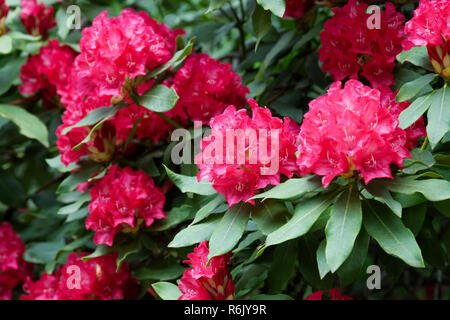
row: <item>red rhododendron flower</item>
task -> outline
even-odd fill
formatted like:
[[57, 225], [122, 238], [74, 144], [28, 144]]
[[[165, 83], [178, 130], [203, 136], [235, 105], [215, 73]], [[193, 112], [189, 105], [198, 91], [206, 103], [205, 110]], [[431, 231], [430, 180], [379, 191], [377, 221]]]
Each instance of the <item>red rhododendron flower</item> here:
[[17, 233], [15, 233], [11, 225], [5, 221], [0, 224], [0, 300], [11, 300], [11, 290], [17, 285], [23, 283], [26, 278], [31, 274], [32, 265], [23, 260], [22, 256], [25, 251], [25, 246]]
[[33, 94], [36, 90], [41, 90], [44, 100], [44, 104], [47, 108], [54, 106], [57, 102], [55, 100], [57, 88], [64, 88], [68, 86], [71, 68], [76, 55], [76, 52], [68, 46], [60, 46], [57, 40], [50, 40], [48, 45], [40, 48], [39, 55], [31, 56], [21, 69], [20, 77], [22, 81], [20, 88], [21, 94]]
[[411, 157], [406, 147], [406, 133], [398, 127], [398, 118], [392, 115], [386, 107], [381, 104], [380, 91], [368, 87], [356, 80], [349, 80], [341, 90], [341, 82], [335, 82], [330, 88], [328, 93], [310, 102], [310, 110], [304, 117], [298, 138], [300, 145], [298, 146], [299, 154], [297, 161], [302, 174], [313, 173], [323, 176], [322, 183], [326, 188], [337, 175], [352, 176], [357, 170], [364, 179], [366, 184], [374, 178], [392, 178], [390, 164], [394, 163], [400, 167], [404, 157]]
[[276, 185], [280, 183], [280, 173], [290, 178], [297, 170], [295, 154], [296, 150], [295, 137], [298, 132], [298, 125], [289, 118], [284, 118], [284, 122], [280, 119], [272, 116], [269, 109], [259, 107], [254, 99], [248, 99], [253, 115], [250, 119], [245, 109], [238, 110], [233, 106], [228, 106], [223, 113], [211, 119], [209, 124], [212, 130], [211, 135], [203, 139], [201, 144], [202, 152], [196, 156], [195, 161], [200, 169], [197, 177], [199, 181], [206, 179], [213, 183], [213, 188], [219, 193], [224, 194], [229, 206], [242, 201], [254, 203], [254, 200], [247, 200], [255, 195], [255, 190], [264, 188], [269, 184]]
[[8, 14], [9, 9], [10, 8], [6, 5], [5, 0], [0, 0], [0, 35], [1, 35], [7, 32], [5, 22], [6, 24], [6, 18]]
[[107, 174], [102, 178], [90, 189], [91, 201], [89, 205], [89, 210], [90, 214], [86, 220], [86, 228], [91, 229], [95, 231], [94, 242], [97, 244], [106, 244], [112, 246], [114, 235], [126, 228], [128, 229], [140, 227], [144, 222], [147, 227], [151, 225], [155, 219], [161, 219], [165, 217], [163, 209], [165, 197], [161, 190], [155, 186], [153, 180], [141, 170], [135, 171], [128, 167], [122, 169], [114, 165], [109, 169]]
[[46, 38], [48, 34], [48, 31], [56, 25], [56, 21], [53, 17], [53, 6], [46, 7], [44, 3], [40, 3], [38, 4], [37, 0], [21, 0], [20, 3], [22, 8], [20, 12], [20, 18], [26, 29], [29, 34], [34, 35], [40, 35], [44, 38]]
[[38, 281], [33, 282], [28, 278], [23, 290], [29, 295], [22, 295], [21, 300], [114, 300], [135, 298], [138, 292], [137, 281], [131, 277], [131, 274], [127, 263], [123, 262], [118, 273], [116, 270], [116, 264], [117, 254], [110, 254], [85, 261], [80, 259], [89, 253], [82, 253], [78, 255], [72, 252], [68, 257], [67, 263], [56, 271], [52, 276], [45, 272]]
[[286, 7], [284, 15], [284, 17], [301, 18], [308, 9], [312, 6], [313, 2], [312, 0], [286, 0]]
[[231, 262], [231, 252], [224, 255], [213, 257], [208, 266], [208, 259], [209, 249], [206, 241], [202, 241], [199, 246], [195, 248], [193, 253], [188, 254], [189, 260], [182, 261], [189, 264], [193, 267], [186, 270], [178, 285], [179, 289], [183, 294], [178, 300], [229, 300], [234, 298], [234, 286], [232, 278], [227, 265]]
[[[342, 293], [337, 289], [334, 288], [329, 290], [329, 294], [331, 295], [331, 300], [354, 300], [351, 297], [340, 294]], [[312, 293], [304, 300], [323, 300], [323, 291], [317, 291]]]
[[408, 39], [403, 42], [405, 50], [409, 50], [412, 46], [427, 46], [428, 52], [435, 71], [445, 79], [450, 79], [450, 2], [447, 0], [421, 0], [419, 6], [414, 12], [414, 17], [405, 24], [405, 29]]
[[75, 61], [74, 77], [78, 83], [76, 90], [81, 91], [83, 95], [96, 95], [100, 97], [123, 97], [126, 92], [121, 91], [125, 83], [132, 86], [138, 85], [133, 79], [146, 74], [149, 71], [166, 62], [172, 57], [176, 47], [175, 37], [182, 32], [178, 30], [173, 31], [163, 24], [159, 24], [145, 12], [136, 12], [130, 9], [124, 9], [119, 16], [108, 19], [106, 11], [101, 12], [94, 20], [91, 27], [83, 29], [80, 44], [80, 54]]
[[233, 105], [240, 109], [246, 105], [246, 96], [249, 92], [248, 88], [242, 84], [240, 76], [233, 71], [230, 64], [226, 63], [221, 63], [205, 54], [192, 53], [186, 60], [183, 66], [175, 75], [173, 79], [173, 86], [180, 98], [176, 106], [182, 108], [189, 116], [193, 120], [201, 121], [205, 123], [218, 114], [222, 113], [225, 108], [229, 105]]
[[334, 16], [325, 23], [324, 30], [321, 34], [322, 47], [318, 51], [320, 60], [323, 64], [322, 68], [324, 72], [329, 72], [337, 82], [349, 77], [356, 80], [359, 73], [371, 82], [373, 87], [378, 87], [382, 85], [390, 85], [394, 84], [392, 72], [395, 65], [395, 58], [402, 50], [402, 44], [404, 32], [402, 24], [405, 17], [400, 13], [396, 12], [393, 4], [387, 1], [385, 11], [381, 13], [379, 29], [369, 23], [371, 15], [366, 12], [368, 5], [364, 3], [357, 4], [357, 0], [350, 0], [346, 6], [333, 9]]
[[[389, 109], [389, 110], [397, 119], [402, 111], [409, 107], [410, 103], [406, 101], [399, 103], [395, 102], [396, 95], [392, 91], [389, 87], [380, 87], [382, 105]], [[418, 145], [418, 138], [426, 136], [426, 130], [424, 121], [422, 116], [417, 121], [405, 130], [406, 136], [406, 148], [411, 149]]]

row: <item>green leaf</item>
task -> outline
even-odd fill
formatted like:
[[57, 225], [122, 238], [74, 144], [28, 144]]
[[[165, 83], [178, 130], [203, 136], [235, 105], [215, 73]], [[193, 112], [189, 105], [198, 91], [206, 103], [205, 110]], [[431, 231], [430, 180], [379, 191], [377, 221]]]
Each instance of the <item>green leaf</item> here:
[[209, 7], [207, 11], [204, 13], [206, 14], [216, 10], [222, 7], [228, 0], [210, 0], [209, 3]]
[[203, 220], [211, 214], [213, 210], [214, 210], [218, 207], [225, 202], [225, 200], [224, 195], [220, 194], [216, 194], [218, 195], [213, 195], [209, 196], [207, 204], [200, 208], [195, 215], [194, 222], [193, 220], [192, 224], [195, 224]]
[[326, 259], [326, 255], [325, 251], [326, 247], [326, 240], [324, 239], [320, 244], [317, 250], [316, 256], [319, 272], [320, 278], [323, 279], [331, 270], [327, 263]]
[[185, 59], [192, 51], [194, 44], [194, 38], [192, 38], [184, 48], [176, 52], [173, 56], [168, 62], [157, 68], [151, 71], [146, 77], [148, 79], [154, 78], [165, 71], [172, 67], [176, 67], [177, 65], [182, 63]]
[[74, 191], [80, 183], [87, 182], [89, 178], [91, 178], [94, 174], [100, 170], [101, 164], [93, 163], [88, 166], [80, 169], [72, 173], [64, 180], [61, 183], [58, 187], [56, 192], [59, 194]]
[[402, 102], [410, 99], [414, 97], [421, 92], [422, 89], [432, 81], [436, 78], [436, 74], [427, 74], [425, 75], [420, 77], [414, 80], [415, 81], [408, 82], [402, 86], [397, 94], [396, 98], [396, 102]]
[[60, 240], [55, 242], [40, 242], [28, 244], [26, 251], [24, 254], [24, 259], [29, 262], [39, 264], [45, 264], [55, 259], [57, 254], [64, 246], [64, 241]]
[[90, 259], [100, 257], [109, 254], [113, 252], [113, 248], [103, 244], [99, 245], [98, 245], [93, 253], [87, 256], [82, 257], [81, 260], [84, 261], [89, 261]]
[[418, 149], [414, 149], [410, 151], [411, 155], [411, 158], [405, 158], [403, 163], [404, 169], [403, 167], [402, 171], [407, 174], [414, 174], [419, 171], [427, 169], [432, 167], [436, 162], [433, 156], [429, 151], [425, 150]]
[[216, 256], [225, 254], [232, 250], [241, 238], [247, 225], [252, 207], [249, 203], [241, 202], [234, 205], [226, 212], [218, 225], [212, 234], [209, 243], [209, 253], [208, 260]]
[[1, 117], [9, 119], [19, 127], [20, 133], [29, 138], [38, 140], [42, 144], [46, 147], [49, 147], [48, 136], [48, 132], [46, 127], [42, 121], [38, 117], [26, 111], [23, 107], [0, 104], [0, 115]]
[[116, 272], [119, 272], [120, 268], [122, 264], [128, 256], [134, 253], [136, 253], [140, 251], [142, 247], [141, 242], [138, 240], [134, 240], [124, 245], [122, 245], [118, 248], [117, 252], [118, 254], [116, 262], [117, 265]]
[[141, 281], [144, 280], [154, 279], [155, 280], [164, 281], [176, 279], [180, 277], [186, 269], [180, 265], [170, 261], [170, 263], [165, 263], [153, 264], [148, 267], [142, 267], [137, 270], [134, 275], [135, 278]]
[[261, 202], [257, 202], [257, 204], [252, 212], [252, 220], [259, 230], [265, 235], [269, 234], [283, 226], [289, 218], [289, 212], [286, 207], [282, 202], [271, 200]]
[[433, 93], [430, 93], [416, 99], [409, 107], [402, 111], [399, 117], [399, 128], [405, 129], [409, 127], [414, 123], [427, 111], [430, 106], [432, 102]]
[[397, 55], [397, 59], [400, 63], [409, 62], [417, 66], [422, 67], [430, 71], [434, 71], [429, 58], [428, 53], [426, 46], [421, 46], [423, 47], [414, 47], [407, 51], [404, 51]]
[[402, 207], [400, 203], [392, 198], [392, 196], [384, 185], [376, 180], [372, 180], [366, 187], [366, 189], [376, 200], [386, 204], [397, 216], [401, 218], [402, 214]]
[[361, 228], [362, 222], [362, 215], [361, 204], [357, 187], [355, 185], [340, 195], [333, 208], [325, 230], [326, 236], [326, 261], [333, 273], [338, 269], [351, 253], [355, 240]]
[[91, 200], [90, 195], [87, 191], [86, 193], [82, 194], [78, 200], [73, 203], [70, 204], [62, 207], [58, 210], [57, 214], [66, 215], [68, 215], [76, 212], [80, 209], [83, 204]]
[[358, 277], [361, 271], [367, 256], [370, 240], [370, 238], [367, 233], [363, 228], [356, 239], [355, 244], [352, 251], [350, 255], [337, 271], [340, 281], [341, 286], [345, 286], [355, 281]]
[[200, 224], [191, 225], [177, 233], [174, 238], [169, 244], [168, 247], [176, 248], [189, 246], [200, 242], [204, 240], [209, 240], [213, 232], [218, 225], [222, 216], [223, 215], [218, 215], [211, 218]]
[[181, 191], [181, 192], [185, 193], [189, 192], [202, 195], [207, 195], [216, 194], [216, 192], [213, 188], [210, 182], [203, 180], [198, 182], [196, 177], [186, 176], [175, 173], [168, 168], [164, 165], [166, 171], [168, 176], [171, 180]]
[[301, 195], [305, 193], [315, 191], [322, 188], [321, 178], [317, 176], [309, 176], [307, 177], [290, 179], [274, 187], [266, 192], [255, 195], [252, 199], [270, 199], [288, 199], [296, 197]]
[[256, 52], [260, 42], [264, 36], [268, 33], [271, 28], [271, 19], [272, 15], [270, 11], [266, 10], [262, 7], [258, 5], [257, 5], [252, 17], [252, 21], [253, 31], [255, 34], [257, 38], [257, 42], [255, 48]]
[[265, 10], [269, 10], [278, 17], [283, 18], [285, 10], [286, 10], [286, 5], [285, 0], [257, 0], [257, 3], [262, 6]]
[[23, 206], [25, 202], [26, 194], [23, 189], [22, 185], [12, 172], [5, 171], [0, 169], [0, 202], [5, 204], [14, 208], [19, 208]]
[[166, 214], [166, 218], [156, 221], [150, 226], [149, 230], [154, 231], [163, 231], [169, 229], [186, 220], [191, 216], [191, 212], [192, 208], [188, 205], [182, 205], [181, 207], [177, 207], [173, 208]]
[[0, 95], [8, 91], [15, 81], [20, 80], [19, 75], [20, 77], [20, 71], [23, 65], [27, 61], [27, 57], [24, 56], [16, 57], [12, 55], [0, 69]]
[[450, 129], [450, 90], [446, 84], [445, 86], [438, 91], [433, 95], [433, 99], [430, 107], [427, 114], [428, 118], [428, 123], [426, 128], [428, 137], [431, 145], [433, 148], [439, 143], [442, 138]]
[[450, 182], [444, 180], [438, 179], [414, 180], [410, 178], [403, 178], [397, 177], [391, 181], [384, 181], [384, 184], [390, 191], [410, 195], [414, 193], [420, 193], [427, 199], [431, 201], [440, 201], [445, 200], [450, 198]]
[[[69, 127], [65, 128], [62, 132], [63, 136], [66, 134], [74, 128], [82, 127], [87, 126], [97, 125], [101, 124], [114, 116], [119, 110], [125, 106], [124, 104], [118, 104], [112, 107], [104, 107], [98, 108], [93, 110], [77, 123]], [[92, 129], [89, 135], [89, 138], [93, 132]]]
[[332, 195], [328, 194], [319, 196], [303, 201], [296, 206], [293, 217], [285, 224], [280, 228], [269, 234], [266, 240], [266, 247], [299, 237], [305, 234], [319, 217], [331, 204], [336, 195], [333, 193]]
[[153, 284], [152, 283], [152, 287], [158, 295], [162, 300], [178, 300], [178, 299], [182, 294], [181, 292], [176, 285], [168, 282], [158, 282]]
[[75, 14], [69, 15], [68, 16], [66, 10], [64, 7], [60, 7], [56, 13], [55, 19], [56, 18], [57, 29], [57, 33], [59, 37], [64, 41], [67, 37], [70, 31], [68, 24], [72, 24], [75, 19], [76, 15]]
[[297, 259], [296, 253], [298, 252], [298, 240], [291, 240], [280, 245], [276, 247], [273, 257], [273, 261], [269, 270], [268, 277], [268, 285], [269, 293], [273, 293], [284, 292], [290, 279], [295, 275], [295, 266]]
[[12, 40], [10, 36], [6, 34], [7, 35], [4, 35], [0, 36], [0, 54], [8, 54], [12, 51], [13, 47], [12, 44]]
[[412, 232], [403, 225], [402, 221], [398, 217], [387, 211], [385, 207], [377, 202], [368, 200], [363, 203], [364, 210], [363, 219], [364, 226], [366, 230], [380, 245], [386, 253], [401, 259], [406, 263], [417, 268], [423, 268], [424, 264], [420, 249], [416, 241]]
[[158, 112], [166, 112], [171, 110], [176, 104], [179, 98], [174, 88], [169, 88], [164, 85], [160, 84], [153, 87], [141, 96], [136, 96], [136, 100], [138, 104], [146, 108], [151, 111]]
[[427, 203], [422, 203], [418, 205], [404, 209], [403, 213], [402, 220], [405, 226], [412, 231], [415, 236], [417, 236], [421, 230], [424, 223], [427, 210]]

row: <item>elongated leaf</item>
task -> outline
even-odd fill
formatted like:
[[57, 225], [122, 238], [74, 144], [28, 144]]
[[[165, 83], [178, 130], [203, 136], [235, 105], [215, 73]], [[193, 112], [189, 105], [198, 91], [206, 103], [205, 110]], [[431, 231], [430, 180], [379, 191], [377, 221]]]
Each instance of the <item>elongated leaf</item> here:
[[265, 10], [270, 10], [272, 13], [281, 18], [283, 17], [286, 7], [286, 5], [285, 0], [257, 0], [257, 3], [261, 5]]
[[218, 9], [222, 7], [228, 0], [210, 0], [209, 3], [210, 4], [208, 10], [204, 13], [209, 13]]
[[179, 98], [175, 90], [164, 85], [160, 84], [153, 87], [142, 95], [136, 97], [138, 104], [152, 111], [157, 112], [165, 112], [169, 111], [174, 107], [177, 102]]
[[174, 238], [169, 244], [168, 247], [176, 248], [189, 246], [200, 242], [204, 240], [209, 240], [213, 232], [218, 225], [221, 219], [222, 215], [211, 217], [212, 218], [198, 224], [191, 225], [177, 233]]
[[412, 81], [407, 83], [402, 86], [397, 94], [396, 98], [396, 102], [402, 102], [410, 99], [414, 97], [427, 85], [434, 79], [436, 78], [436, 74], [427, 74], [425, 75], [420, 77]]
[[323, 279], [331, 270], [327, 263], [326, 259], [326, 255], [325, 251], [326, 247], [326, 240], [323, 240], [318, 247], [316, 255], [320, 278]]
[[271, 12], [258, 5], [257, 5], [252, 17], [252, 21], [253, 31], [255, 34], [257, 38], [257, 43], [255, 47], [255, 51], [256, 51], [262, 38], [268, 33], [271, 27], [271, 16], [272, 18]]
[[389, 191], [382, 183], [378, 183], [378, 181], [374, 180], [366, 186], [367, 191], [375, 198], [375, 199], [384, 203], [400, 218], [401, 218], [402, 214], [402, 207], [400, 203], [392, 198], [392, 196], [389, 192]]
[[450, 198], [450, 182], [444, 180], [438, 179], [414, 180], [410, 178], [402, 178], [398, 177], [391, 181], [384, 181], [385, 185], [390, 191], [410, 195], [416, 193], [420, 193], [427, 199], [431, 201], [440, 201], [445, 200]]
[[299, 237], [305, 234], [324, 211], [329, 207], [336, 195], [334, 194], [328, 194], [315, 197], [307, 200], [297, 205], [293, 216], [284, 226], [269, 234], [266, 240], [266, 247]]
[[433, 99], [430, 107], [427, 114], [428, 116], [427, 133], [430, 143], [433, 148], [437, 145], [446, 133], [450, 131], [450, 90], [447, 85], [446, 85], [433, 95]]
[[340, 281], [341, 285], [345, 286], [351, 283], [357, 279], [360, 273], [366, 259], [368, 252], [370, 238], [363, 227], [356, 240], [352, 251], [350, 255], [337, 271]]
[[182, 294], [181, 292], [176, 285], [168, 282], [159, 282], [152, 284], [152, 287], [158, 295], [163, 300], [177, 300]]
[[116, 262], [116, 272], [119, 272], [120, 268], [122, 264], [128, 256], [134, 253], [136, 253], [140, 251], [142, 246], [140, 241], [138, 240], [134, 240], [129, 243], [122, 245], [118, 248], [118, 254]]
[[363, 221], [366, 231], [378, 242], [385, 252], [401, 259], [406, 263], [414, 267], [419, 268], [424, 267], [424, 264], [421, 252], [412, 232], [404, 226], [402, 222], [399, 218], [388, 211], [380, 204], [376, 202], [368, 200], [363, 203], [364, 208]]
[[409, 62], [415, 65], [426, 69], [430, 71], [434, 71], [429, 58], [428, 56], [428, 52], [426, 46], [421, 46], [423, 47], [414, 47], [407, 51], [405, 51], [401, 52], [396, 58], [400, 63]]
[[6, 118], [10, 120], [19, 127], [20, 133], [29, 138], [34, 139], [38, 141], [46, 147], [50, 146], [49, 145], [48, 138], [48, 132], [46, 127], [42, 121], [37, 117], [22, 108], [23, 107], [0, 104], [0, 117]]
[[291, 240], [280, 245], [276, 247], [273, 258], [273, 261], [269, 270], [268, 277], [268, 281], [269, 293], [274, 293], [281, 292], [285, 291], [287, 285], [290, 279], [294, 276], [295, 272], [295, 266], [297, 259], [298, 245], [298, 240]]
[[195, 224], [201, 221], [210, 215], [213, 210], [214, 210], [220, 205], [225, 202], [225, 198], [222, 194], [219, 194], [215, 195], [211, 195], [210, 201], [205, 205], [198, 210], [192, 223], [193, 224]]
[[211, 183], [205, 180], [198, 182], [196, 177], [186, 176], [175, 173], [165, 166], [164, 166], [169, 177], [172, 181], [183, 193], [190, 192], [197, 194], [204, 195], [209, 195], [217, 193], [212, 187]]
[[8, 54], [12, 51], [13, 47], [12, 44], [12, 40], [10, 36], [6, 34], [7, 35], [4, 35], [0, 36], [0, 54]]
[[66, 128], [62, 132], [62, 134], [65, 135], [74, 128], [87, 126], [91, 126], [107, 120], [114, 116], [124, 105], [123, 104], [119, 104], [112, 107], [104, 107], [98, 108], [93, 110], [77, 123], [76, 124]]
[[255, 207], [252, 211], [252, 220], [260, 231], [264, 234], [267, 235], [276, 230], [286, 223], [290, 215], [285, 205], [281, 202], [273, 200], [270, 200], [262, 202], [257, 202]]
[[186, 220], [191, 216], [191, 212], [192, 208], [187, 205], [182, 205], [181, 207], [177, 207], [173, 208], [166, 214], [166, 218], [156, 221], [148, 228], [152, 231], [163, 231], [169, 229], [174, 226]]
[[434, 94], [430, 93], [416, 99], [409, 107], [402, 111], [399, 117], [399, 128], [405, 129], [409, 127], [414, 123], [427, 111], [431, 104], [433, 95]]
[[252, 199], [289, 199], [298, 196], [302, 195], [304, 193], [319, 190], [322, 186], [320, 177], [316, 176], [309, 176], [307, 177], [290, 179], [274, 187], [266, 192], [255, 195]]
[[352, 187], [340, 196], [333, 207], [330, 217], [325, 230], [326, 236], [326, 261], [333, 273], [338, 269], [351, 253], [355, 240], [361, 228], [362, 220], [362, 215], [361, 204], [358, 191], [356, 187]]
[[208, 259], [210, 260], [212, 257], [225, 254], [234, 248], [242, 236], [247, 225], [252, 207], [249, 203], [241, 202], [231, 207], [225, 214], [211, 236], [209, 243], [209, 254]]

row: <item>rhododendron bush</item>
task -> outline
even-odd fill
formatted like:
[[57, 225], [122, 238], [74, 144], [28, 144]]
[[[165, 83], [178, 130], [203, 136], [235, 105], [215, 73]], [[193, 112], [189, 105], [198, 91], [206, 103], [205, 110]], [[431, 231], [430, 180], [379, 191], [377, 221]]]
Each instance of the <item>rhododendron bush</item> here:
[[0, 299], [45, 300], [115, 300], [119, 299], [190, 300], [279, 299], [287, 300], [450, 299], [450, 2], [446, 0], [388, 1], [230, 0], [226, 1], [182, 0], [169, 1], [117, 0], [76, 1], [0, 0]]

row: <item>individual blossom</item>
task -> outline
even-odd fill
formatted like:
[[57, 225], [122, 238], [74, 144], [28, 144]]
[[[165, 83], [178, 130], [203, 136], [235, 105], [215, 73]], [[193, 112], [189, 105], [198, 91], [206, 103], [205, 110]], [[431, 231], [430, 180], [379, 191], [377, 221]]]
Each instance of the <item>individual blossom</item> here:
[[[392, 115], [398, 118], [402, 111], [409, 107], [410, 103], [406, 101], [398, 103], [395, 101], [396, 95], [389, 87], [380, 87], [382, 105], [386, 107], [390, 111]], [[426, 130], [424, 121], [422, 116], [418, 120], [405, 130], [406, 136], [406, 148], [410, 150], [417, 146], [419, 137], [426, 137]]]
[[137, 281], [132, 278], [127, 262], [123, 262], [118, 272], [116, 272], [117, 264], [116, 266], [117, 254], [110, 254], [103, 256], [90, 259], [86, 261], [81, 260], [89, 253], [72, 253], [68, 256], [66, 265], [59, 268], [51, 275], [44, 273], [38, 281], [34, 282], [28, 279], [24, 287], [26, 294], [21, 297], [22, 300], [112, 300], [131, 299], [136, 297], [138, 293]]
[[119, 16], [108, 19], [106, 10], [102, 12], [94, 19], [92, 26], [82, 30], [82, 38], [80, 42], [80, 55], [75, 59], [74, 77], [78, 84], [74, 90], [79, 91], [84, 96], [92, 95], [107, 98], [113, 102], [116, 102], [127, 96], [129, 89], [135, 89], [142, 80], [142, 76], [171, 59], [176, 48], [176, 36], [182, 32], [178, 30], [172, 30], [164, 24], [159, 24], [145, 12], [136, 12], [130, 9], [124, 9]]
[[20, 78], [22, 83], [19, 87], [21, 94], [34, 94], [39, 89], [44, 99], [44, 106], [50, 108], [58, 104], [56, 96], [57, 92], [57, 88], [64, 88], [68, 86], [69, 82], [70, 72], [76, 53], [73, 49], [66, 45], [60, 46], [57, 40], [50, 40], [47, 46], [41, 47], [39, 54], [30, 57], [21, 69]]
[[231, 262], [231, 252], [224, 255], [213, 257], [208, 264], [208, 258], [209, 250], [207, 241], [202, 241], [188, 256], [189, 260], [182, 261], [192, 266], [186, 270], [178, 284], [179, 289], [183, 293], [178, 300], [230, 300], [234, 298], [234, 285], [231, 274], [228, 267]]
[[302, 175], [313, 173], [323, 176], [322, 182], [326, 188], [335, 177], [341, 175], [345, 178], [349, 178], [358, 175], [364, 178], [366, 184], [374, 178], [392, 178], [390, 165], [395, 164], [400, 167], [405, 157], [411, 157], [406, 147], [406, 135], [404, 130], [398, 128], [399, 121], [381, 102], [381, 94], [379, 90], [370, 88], [355, 80], [349, 80], [341, 90], [341, 82], [336, 82], [330, 86], [328, 93], [310, 102], [309, 107], [309, 112], [305, 114], [298, 138], [299, 144], [298, 148], [299, 154], [297, 161]]
[[[330, 296], [331, 296], [331, 300], [353, 300], [353, 298], [341, 294], [341, 292], [337, 289], [333, 288], [328, 291]], [[303, 300], [324, 300], [323, 297], [323, 291], [317, 291], [312, 293], [306, 298]]]
[[56, 25], [56, 21], [53, 17], [53, 6], [46, 7], [44, 3], [40, 3], [38, 4], [37, 0], [21, 0], [20, 3], [21, 5], [20, 18], [26, 29], [28, 33], [35, 36], [40, 35], [44, 38], [47, 38], [48, 34], [48, 31]]
[[284, 15], [284, 17], [289, 17], [299, 19], [303, 16], [308, 9], [313, 5], [313, 1], [311, 0], [286, 0], [286, 7]]
[[175, 74], [172, 82], [175, 90], [180, 98], [177, 103], [177, 107], [185, 111], [190, 118], [195, 121], [201, 121], [205, 123], [215, 116], [221, 113], [229, 105], [233, 105], [240, 109], [246, 105], [246, 96], [249, 92], [248, 88], [242, 84], [240, 76], [233, 71], [230, 64], [220, 62], [203, 53], [194, 53], [189, 55], [184, 64]]
[[0, 0], [0, 35], [1, 35], [7, 32], [6, 25], [6, 18], [8, 14], [9, 8], [6, 4], [5, 0]]
[[360, 75], [367, 79], [373, 87], [377, 87], [394, 84], [392, 72], [395, 66], [395, 58], [402, 50], [402, 44], [404, 33], [403, 24], [404, 16], [395, 10], [394, 5], [387, 1], [385, 5], [385, 9], [381, 14], [379, 27], [371, 19], [371, 15], [366, 12], [369, 4], [363, 3], [357, 4], [357, 0], [350, 0], [344, 7], [333, 9], [334, 16], [325, 23], [324, 30], [320, 35], [322, 46], [319, 50], [319, 59], [323, 64], [322, 68], [324, 72], [329, 72], [335, 81], [340, 81], [347, 78], [356, 79]]
[[165, 197], [161, 190], [155, 186], [153, 180], [144, 171], [140, 170], [135, 171], [129, 167], [123, 168], [113, 165], [109, 169], [107, 174], [103, 177], [90, 189], [91, 201], [89, 205], [89, 215], [86, 220], [85, 224], [87, 229], [91, 229], [95, 231], [94, 241], [97, 245], [102, 244], [112, 245], [115, 234], [122, 231], [127, 232], [132, 232], [137, 230], [143, 225], [150, 226], [155, 219], [161, 219], [165, 217], [163, 209]]
[[295, 139], [299, 129], [296, 123], [288, 118], [280, 119], [273, 116], [268, 108], [262, 108], [252, 99], [248, 99], [253, 114], [251, 119], [245, 109], [238, 110], [233, 106], [228, 106], [223, 113], [212, 118], [209, 124], [211, 128], [211, 135], [202, 139], [201, 146], [203, 152], [196, 156], [195, 161], [200, 170], [197, 176], [198, 182], [205, 179], [211, 182], [214, 189], [219, 193], [224, 194], [230, 208], [233, 204], [243, 201], [254, 203], [250, 198], [254, 196], [256, 190], [264, 188], [268, 185], [278, 185], [280, 181], [280, 173], [290, 178], [297, 170], [295, 153], [296, 149]]
[[406, 51], [412, 47], [417, 46], [427, 46], [428, 53], [432, 64], [437, 74], [446, 80], [450, 79], [450, 2], [447, 0], [421, 0], [418, 7], [414, 12], [414, 17], [406, 23], [405, 28], [407, 36], [403, 44]]
[[12, 291], [14, 287], [24, 282], [27, 277], [31, 275], [32, 269], [32, 265], [24, 261], [22, 257], [25, 251], [25, 246], [17, 233], [15, 233], [11, 225], [5, 221], [0, 224], [0, 300], [10, 300], [12, 296]]

